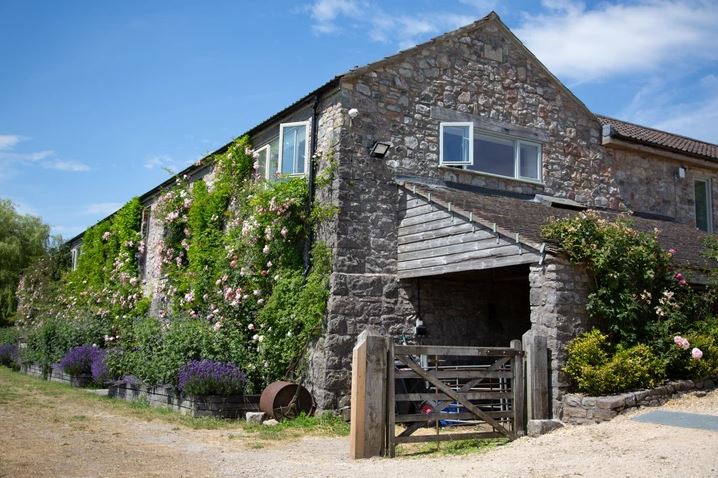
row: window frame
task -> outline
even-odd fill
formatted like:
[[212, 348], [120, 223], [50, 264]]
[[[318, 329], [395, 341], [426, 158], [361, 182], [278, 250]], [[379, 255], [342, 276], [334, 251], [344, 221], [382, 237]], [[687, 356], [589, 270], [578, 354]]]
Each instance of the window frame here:
[[696, 187], [698, 183], [702, 183], [705, 188], [706, 198], [705, 202], [706, 216], [706, 228], [705, 232], [714, 233], [713, 207], [712, 188], [712, 181], [709, 177], [705, 179], [695, 179], [693, 188], [694, 194], [694, 214], [696, 222], [696, 228], [699, 230], [703, 230], [698, 227], [698, 202], [696, 196]]
[[[463, 166], [474, 165], [474, 139], [475, 135], [473, 122], [440, 122], [439, 133], [439, 166]], [[462, 162], [452, 161], [446, 162], [444, 159], [444, 127], [469, 127], [469, 157], [468, 161], [460, 161]]]
[[[439, 166], [453, 166], [474, 173], [498, 178], [514, 180], [539, 184], [543, 184], [543, 144], [539, 142], [526, 139], [510, 135], [502, 134], [477, 128], [476, 129], [473, 122], [440, 122], [439, 133]], [[468, 169], [467, 166], [478, 166], [475, 156], [474, 142], [476, 138], [483, 138], [488, 140], [495, 139], [502, 141], [509, 141], [513, 143], [513, 176], [509, 176], [472, 169]], [[443, 158], [443, 130], [444, 126], [468, 126], [472, 139], [470, 142], [470, 162], [445, 162]], [[521, 145], [537, 147], [537, 177], [535, 178], [521, 175], [520, 162], [520, 155]]]
[[263, 146], [255, 150], [255, 154], [257, 154], [259, 160], [259, 155], [261, 151], [266, 150], [266, 156], [264, 160], [264, 171], [263, 178], [269, 181], [269, 163], [271, 155], [271, 150], [270, 141]]
[[[283, 123], [280, 124], [279, 140], [279, 159], [278, 170], [283, 175], [299, 177], [306, 175], [309, 166], [310, 146], [310, 121], [308, 120], [295, 122]], [[288, 174], [283, 173], [284, 134], [285, 128], [295, 127], [297, 126], [305, 126], [305, 144], [304, 171], [300, 173], [293, 172]]]

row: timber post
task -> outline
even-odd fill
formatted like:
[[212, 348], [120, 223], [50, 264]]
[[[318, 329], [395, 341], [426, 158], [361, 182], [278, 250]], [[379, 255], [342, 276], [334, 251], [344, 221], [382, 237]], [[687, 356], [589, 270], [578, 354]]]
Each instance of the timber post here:
[[526, 377], [527, 399], [527, 410], [528, 420], [542, 420], [551, 418], [549, 410], [548, 361], [548, 357], [547, 340], [545, 336], [539, 335], [531, 331], [527, 331], [523, 336], [523, 347], [526, 358]]
[[350, 456], [355, 459], [366, 458], [385, 455], [386, 450], [386, 424], [387, 362], [388, 340], [372, 329], [366, 329], [359, 336], [353, 351], [352, 374], [351, 409]]
[[515, 355], [512, 360], [513, 380], [512, 386], [513, 392], [513, 432], [516, 437], [522, 436], [526, 434], [525, 421], [526, 416], [525, 412], [526, 410], [524, 370], [524, 355], [520, 353], [522, 349], [522, 341], [517, 339], [511, 340], [510, 344], [511, 348], [519, 351], [519, 354]]

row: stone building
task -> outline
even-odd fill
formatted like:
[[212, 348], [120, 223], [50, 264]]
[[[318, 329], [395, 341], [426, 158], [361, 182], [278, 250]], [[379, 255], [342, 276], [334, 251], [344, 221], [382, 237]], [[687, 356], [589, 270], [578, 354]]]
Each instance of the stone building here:
[[[248, 132], [268, 178], [275, 172], [306, 175], [310, 183], [325, 164], [311, 165], [310, 156], [331, 150], [338, 170], [331, 186], [315, 192], [315, 200], [334, 203], [339, 210], [332, 222], [315, 233], [333, 247], [334, 261], [329, 302], [323, 334], [310, 352], [309, 384], [320, 409], [336, 409], [349, 404], [351, 350], [360, 331], [371, 326], [401, 341], [459, 345], [503, 345], [529, 331], [546, 336], [551, 354], [551, 393], [557, 417], [566, 383], [561, 371], [567, 342], [589, 326], [584, 308], [589, 282], [581, 269], [570, 265], [543, 244], [538, 229], [550, 219], [593, 207], [609, 215], [632, 213], [637, 227], [647, 230], [660, 229], [664, 246], [678, 249], [677, 260], [694, 270], [693, 281], [701, 282], [701, 242], [716, 224], [713, 180], [718, 169], [718, 146], [593, 114], [492, 13], [477, 22], [390, 57], [340, 75]], [[153, 203], [166, 182], [140, 198], [148, 207], [145, 230], [148, 254], [145, 275], [147, 292], [156, 295], [161, 278], [156, 246], [163, 233], [153, 215]], [[195, 180], [211, 174], [211, 165], [183, 170]], [[422, 320], [426, 335], [417, 336], [417, 320]], [[81, 235], [70, 241], [77, 255]]]

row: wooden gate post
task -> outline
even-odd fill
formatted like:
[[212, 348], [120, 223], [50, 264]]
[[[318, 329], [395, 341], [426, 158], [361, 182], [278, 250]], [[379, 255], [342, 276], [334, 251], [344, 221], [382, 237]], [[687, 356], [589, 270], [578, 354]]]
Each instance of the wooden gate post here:
[[541, 420], [550, 418], [549, 409], [548, 368], [548, 359], [547, 340], [545, 336], [538, 335], [531, 331], [527, 331], [523, 336], [523, 348], [526, 355], [526, 369], [527, 403], [528, 420]]
[[351, 405], [351, 423], [350, 456], [355, 459], [384, 455], [386, 443], [385, 435], [386, 431], [386, 412], [387, 356], [388, 340], [372, 329], [366, 329], [361, 333], [353, 350]]
[[[513, 381], [512, 385], [513, 393], [513, 432], [516, 437], [525, 435], [526, 430], [525, 425], [525, 412], [526, 408], [525, 385], [523, 355], [520, 353], [513, 357], [512, 365], [513, 375]], [[520, 351], [522, 350], [522, 340], [515, 339], [510, 342], [511, 348]]]

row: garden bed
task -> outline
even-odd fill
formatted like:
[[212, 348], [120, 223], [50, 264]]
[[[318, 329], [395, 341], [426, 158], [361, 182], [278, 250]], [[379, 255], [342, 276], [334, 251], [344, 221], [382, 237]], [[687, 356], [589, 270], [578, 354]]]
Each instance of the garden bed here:
[[699, 380], [687, 380], [673, 381], [652, 389], [624, 393], [616, 395], [602, 396], [588, 396], [581, 394], [565, 394], [562, 400], [563, 406], [562, 422], [576, 425], [590, 423], [597, 423], [610, 420], [620, 414], [635, 408], [643, 406], [656, 406], [661, 405], [670, 399], [692, 391], [715, 388], [718, 383], [718, 377]]
[[72, 386], [81, 388], [89, 386], [93, 381], [92, 375], [90, 374], [71, 375], [65, 372], [61, 367], [53, 366], [51, 369], [48, 379], [55, 382], [64, 383]]
[[174, 386], [161, 386], [151, 387], [143, 385], [124, 384], [110, 385], [108, 396], [131, 401], [142, 399], [147, 400], [150, 406], [165, 407], [195, 417], [238, 418], [243, 418], [247, 412], [259, 411], [259, 395], [215, 396], [195, 396], [182, 394], [176, 390]]

